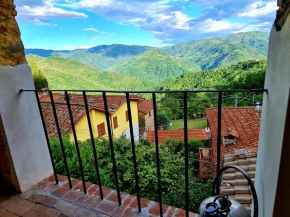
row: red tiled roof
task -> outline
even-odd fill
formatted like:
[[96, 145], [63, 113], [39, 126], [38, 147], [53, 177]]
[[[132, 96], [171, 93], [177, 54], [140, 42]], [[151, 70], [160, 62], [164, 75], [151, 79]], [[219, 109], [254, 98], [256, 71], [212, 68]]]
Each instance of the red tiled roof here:
[[[112, 110], [117, 110], [125, 101], [126, 103], [126, 97], [121, 95], [107, 95], [107, 99], [108, 109], [114, 111]], [[94, 105], [88, 105], [97, 110], [103, 111], [105, 110], [104, 105], [103, 96], [101, 95], [87, 95], [87, 101], [94, 100]], [[79, 94], [69, 94], [71, 104], [84, 105], [83, 95]], [[64, 103], [66, 104], [65, 96], [58, 93], [54, 93], [56, 94], [53, 94], [54, 101], [60, 103]], [[40, 94], [40, 98], [41, 102], [50, 102], [50, 98], [49, 95]], [[142, 98], [131, 94], [130, 99], [133, 100], [139, 101], [143, 99]]]
[[[49, 136], [57, 136], [57, 130], [54, 116], [51, 103], [45, 102], [41, 102], [41, 105], [45, 123]], [[59, 124], [62, 132], [71, 133], [72, 131], [71, 124], [68, 112], [68, 108], [66, 104], [62, 103], [55, 103], [55, 106]], [[85, 108], [84, 106], [78, 105], [71, 105], [72, 114], [73, 114], [74, 123], [77, 124], [86, 113]]]
[[[184, 139], [184, 130], [158, 130], [158, 139], [159, 143], [164, 144], [168, 139], [181, 140], [183, 141]], [[188, 139], [207, 140], [209, 140], [210, 139], [210, 135], [203, 129], [192, 129], [188, 130]], [[146, 139], [147, 140], [151, 143], [155, 143], [155, 130], [149, 130], [147, 134]]]
[[143, 113], [146, 114], [150, 112], [153, 108], [153, 102], [150, 100], [145, 99], [139, 102], [138, 103], [138, 111]]
[[[255, 114], [255, 107], [223, 107], [222, 110], [221, 124], [222, 126], [222, 133], [221, 131], [222, 138], [230, 134], [236, 136], [236, 144], [232, 145], [225, 146], [221, 143], [221, 160], [225, 153], [232, 153], [236, 149], [246, 149], [256, 147], [258, 146], [260, 124], [261, 114]], [[213, 156], [214, 168], [216, 168], [217, 148], [217, 130], [218, 116], [218, 112], [217, 108], [207, 108], [206, 111], [206, 115], [209, 125], [211, 131], [212, 139]]]
[[[69, 117], [67, 104], [65, 99], [63, 95], [57, 93], [52, 95], [55, 102], [55, 106], [60, 127], [62, 132], [71, 133], [72, 131], [70, 119]], [[57, 136], [57, 131], [56, 126], [49, 95], [40, 94], [39, 96], [40, 100], [46, 127], [47, 131], [50, 136]], [[83, 96], [79, 94], [70, 94], [70, 100], [74, 123], [76, 125], [86, 114], [85, 106], [84, 105]], [[118, 109], [125, 101], [126, 103], [126, 96], [107, 95], [108, 109], [111, 110], [110, 113], [114, 113], [114, 111]], [[103, 97], [100, 95], [87, 95], [87, 100], [92, 99], [94, 100], [94, 105], [88, 104], [89, 110], [95, 109], [100, 111], [104, 111]], [[140, 100], [141, 98], [133, 95], [129, 97], [132, 100]]]

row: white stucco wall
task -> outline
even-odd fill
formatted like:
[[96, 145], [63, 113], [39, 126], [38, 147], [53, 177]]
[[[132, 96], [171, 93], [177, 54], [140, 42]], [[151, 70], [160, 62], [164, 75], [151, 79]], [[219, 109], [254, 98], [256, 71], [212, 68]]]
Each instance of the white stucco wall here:
[[6, 134], [7, 140], [17, 179], [20, 187], [14, 186], [20, 191], [24, 191], [51, 175], [53, 173], [51, 163], [43, 129], [37, 103], [34, 92], [27, 92], [19, 93], [19, 89], [34, 89], [34, 86], [30, 66], [26, 65], [10, 66], [0, 66], [0, 111]]
[[268, 55], [267, 71], [266, 72], [265, 88], [269, 90], [269, 94], [264, 94], [263, 109], [260, 132], [257, 168], [255, 183], [258, 195], [259, 203], [259, 216], [264, 217], [269, 217], [273, 215], [274, 204], [276, 192], [282, 144], [286, 114], [287, 105], [289, 96], [290, 78], [290, 17], [289, 15], [287, 21], [280, 32], [277, 32], [273, 27], [271, 31]]
[[[135, 141], [139, 141], [139, 124], [137, 124], [133, 126], [134, 139]], [[130, 133], [130, 129], [129, 129], [124, 132], [124, 133], [126, 137], [126, 139], [130, 140], [131, 138]]]

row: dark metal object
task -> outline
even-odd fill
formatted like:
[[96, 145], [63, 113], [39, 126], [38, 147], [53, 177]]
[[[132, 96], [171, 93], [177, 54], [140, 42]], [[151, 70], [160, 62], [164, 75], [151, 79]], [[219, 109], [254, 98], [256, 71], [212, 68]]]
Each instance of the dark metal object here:
[[[217, 138], [217, 172], [221, 171], [220, 170], [220, 163], [221, 159], [220, 161], [221, 153], [221, 124], [222, 108], [222, 93], [224, 92], [219, 92], [218, 103], [218, 121]], [[217, 194], [218, 192], [218, 195], [220, 190], [218, 186], [217, 188]]]
[[138, 208], [139, 214], [141, 211], [141, 204], [139, 190], [139, 182], [137, 166], [136, 156], [135, 147], [134, 135], [132, 119], [131, 109], [130, 102], [130, 98], [129, 93], [126, 93], [126, 97], [128, 112], [129, 125], [130, 129], [130, 133], [132, 149], [133, 158], [134, 166], [134, 171], [136, 187], [137, 196]]
[[69, 98], [68, 92], [66, 91], [65, 90], [65, 95], [67, 103], [68, 110], [71, 123], [71, 125], [73, 133], [76, 149], [79, 163], [79, 164], [81, 175], [83, 187], [84, 194], [85, 193], [86, 195], [87, 191], [84, 176], [82, 162], [79, 147], [76, 132], [73, 117], [70, 103]]
[[183, 98], [184, 104], [184, 137], [185, 155], [185, 191], [186, 213], [186, 217], [189, 217], [189, 189], [188, 172], [188, 124], [187, 117], [188, 113], [187, 104], [187, 92], [184, 92], [184, 100]]
[[248, 175], [242, 168], [235, 166], [226, 166], [221, 169], [217, 174], [214, 180], [212, 190], [212, 197], [209, 198], [203, 201], [200, 207], [200, 213], [202, 217], [208, 217], [213, 216], [220, 217], [224, 216], [235, 217], [249, 217], [251, 216], [249, 212], [239, 203], [235, 200], [231, 199], [223, 199], [226, 197], [222, 196], [213, 196], [217, 194], [216, 190], [216, 184], [221, 185], [218, 182], [222, 173], [226, 170], [229, 169], [233, 169], [237, 170], [243, 174], [247, 180], [250, 186], [252, 194], [253, 194], [254, 208], [254, 217], [258, 217], [258, 208], [259, 210], [257, 194], [255, 189], [254, 184], [251, 179]]
[[72, 188], [72, 183], [71, 181], [69, 169], [67, 163], [65, 151], [63, 144], [61, 133], [61, 132], [56, 111], [52, 91], [49, 91], [50, 98], [52, 106], [54, 116], [55, 120], [55, 122], [58, 134], [60, 144], [64, 160], [64, 163], [67, 176], [68, 177], [69, 187]]
[[107, 126], [109, 139], [110, 146], [111, 152], [111, 157], [113, 165], [113, 169], [114, 173], [116, 186], [118, 199], [119, 203], [120, 206], [121, 204], [121, 198], [119, 186], [117, 171], [116, 166], [114, 150], [113, 143], [112, 133], [111, 128], [109, 114], [107, 102], [106, 92], [103, 92], [103, 97], [105, 110]]
[[83, 97], [85, 105], [86, 112], [88, 124], [90, 135], [91, 142], [93, 150], [94, 159], [95, 163], [95, 167], [97, 175], [98, 185], [99, 185], [100, 195], [101, 199], [103, 199], [103, 193], [101, 181], [100, 176], [98, 162], [97, 154], [93, 132], [91, 122], [89, 111], [87, 100], [86, 93], [87, 92], [83, 91]]
[[[107, 91], [101, 90], [68, 90], [66, 91], [73, 92], [84, 92], [82, 91], [89, 92], [97, 92], [116, 93], [153, 93], [185, 93], [183, 92], [192, 93], [204, 93], [208, 92], [212, 93], [227, 92], [250, 92], [261, 93], [265, 92], [268, 93], [268, 90], [266, 89], [243, 89], [237, 90], [237, 89], [235, 90], [173, 90], [155, 91], [123, 91], [105, 90]], [[21, 89], [20, 92], [36, 92], [34, 91], [40, 92], [44, 92], [41, 90], [25, 90]], [[60, 92], [65, 90], [51, 90], [49, 91]]]
[[155, 138], [156, 156], [157, 171], [158, 185], [158, 195], [159, 199], [160, 213], [160, 217], [163, 217], [162, 202], [162, 195], [161, 182], [160, 165], [159, 153], [158, 134], [158, 128], [157, 115], [156, 98], [156, 94], [154, 91], [152, 95], [153, 102], [154, 120]]
[[47, 143], [48, 148], [51, 161], [53, 170], [56, 183], [57, 185], [58, 183], [58, 179], [55, 167], [55, 164], [53, 160], [52, 151], [51, 149], [49, 140], [47, 130], [44, 119], [42, 110], [40, 102], [38, 95], [38, 94], [39, 93], [35, 92], [36, 97], [39, 110], [40, 114], [43, 127]]

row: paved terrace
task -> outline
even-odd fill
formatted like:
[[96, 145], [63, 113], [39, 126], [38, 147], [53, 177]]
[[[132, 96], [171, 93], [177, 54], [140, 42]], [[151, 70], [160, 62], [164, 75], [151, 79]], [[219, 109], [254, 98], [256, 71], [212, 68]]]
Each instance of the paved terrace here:
[[[83, 194], [82, 181], [72, 178], [73, 189], [69, 189], [67, 177], [58, 175], [59, 180], [59, 184], [56, 185], [53, 176], [43, 181], [33, 188], [21, 194], [7, 195], [0, 193], [0, 217], [13, 217], [17, 216], [32, 217], [63, 217], [67, 216], [78, 217], [126, 217], [155, 217], [159, 216], [159, 203], [145, 199], [141, 199], [142, 212], [138, 213], [136, 197], [125, 193], [121, 193], [122, 205], [118, 206], [117, 194], [115, 190], [111, 190], [104, 187], [103, 188], [104, 199], [102, 201], [99, 196], [99, 186], [87, 182], [88, 194]], [[163, 217], [181, 217], [185, 216], [185, 210], [179, 209], [174, 207], [163, 205]], [[199, 217], [199, 215], [190, 212], [190, 217]]]

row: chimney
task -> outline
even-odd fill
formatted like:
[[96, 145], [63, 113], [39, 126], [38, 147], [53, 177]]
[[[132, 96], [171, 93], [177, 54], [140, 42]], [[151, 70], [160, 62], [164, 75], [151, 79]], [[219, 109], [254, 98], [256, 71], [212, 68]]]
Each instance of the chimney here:
[[93, 105], [91, 106], [95, 105], [95, 103], [94, 99], [89, 99], [88, 101], [89, 105]]

